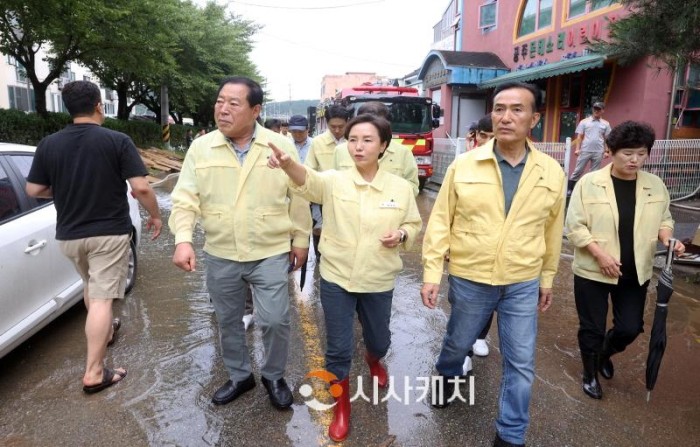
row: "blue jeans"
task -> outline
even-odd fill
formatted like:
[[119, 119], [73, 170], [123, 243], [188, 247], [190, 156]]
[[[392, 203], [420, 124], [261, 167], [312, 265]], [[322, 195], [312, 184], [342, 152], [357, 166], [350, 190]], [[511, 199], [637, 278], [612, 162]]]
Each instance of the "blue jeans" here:
[[443, 344], [436, 366], [437, 371], [444, 376], [463, 375], [462, 366], [465, 358], [493, 311], [497, 311], [498, 329], [503, 370], [499, 399], [499, 413], [496, 423], [498, 434], [503, 440], [516, 444], [524, 444], [526, 431], [529, 423], [529, 405], [534, 374], [535, 345], [537, 329], [537, 308], [539, 297], [539, 279], [502, 286], [493, 286], [474, 282], [450, 275], [448, 298], [451, 305], [451, 311]]
[[341, 381], [349, 375], [353, 353], [355, 347], [353, 325], [356, 312], [362, 327], [364, 341], [367, 352], [379, 359], [386, 355], [391, 342], [390, 323], [393, 289], [385, 292], [365, 293], [348, 292], [337, 284], [329, 282], [321, 278], [320, 283], [320, 292], [321, 302], [324, 312], [327, 344], [325, 358], [325, 369], [335, 375]]

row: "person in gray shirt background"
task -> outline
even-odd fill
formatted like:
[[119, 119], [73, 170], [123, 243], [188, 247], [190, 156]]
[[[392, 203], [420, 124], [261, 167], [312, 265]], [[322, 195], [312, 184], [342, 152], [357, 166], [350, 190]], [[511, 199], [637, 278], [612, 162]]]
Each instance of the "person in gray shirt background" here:
[[608, 121], [604, 120], [602, 117], [606, 105], [602, 102], [594, 102], [592, 108], [592, 115], [580, 121], [576, 129], [575, 149], [575, 153], [578, 157], [574, 171], [569, 179], [567, 191], [567, 197], [570, 195], [576, 183], [584, 173], [586, 165], [590, 163], [590, 172], [599, 169], [604, 156], [607, 157], [607, 149], [605, 145], [605, 138], [611, 133], [611, 127]]

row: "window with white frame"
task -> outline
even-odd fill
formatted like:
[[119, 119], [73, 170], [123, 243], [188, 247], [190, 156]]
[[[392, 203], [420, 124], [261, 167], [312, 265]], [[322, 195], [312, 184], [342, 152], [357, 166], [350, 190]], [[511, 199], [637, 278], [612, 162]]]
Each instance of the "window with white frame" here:
[[53, 99], [54, 111], [57, 112], [68, 113], [68, 112], [62, 99], [62, 98], [61, 94], [57, 93], [53, 93], [55, 94], [52, 94]]
[[497, 23], [497, 0], [491, 0], [479, 6], [479, 28], [483, 30], [488, 29], [494, 28]]
[[611, 6], [619, 2], [619, 0], [570, 0], [568, 14], [567, 18], [573, 18], [584, 15], [591, 12]]
[[75, 72], [70, 71], [70, 69], [66, 69], [61, 73], [60, 77], [66, 81], [64, 82], [71, 82], [76, 80], [76, 77]]
[[28, 81], [27, 73], [24, 67], [19, 64], [18, 63], [15, 67], [16, 78], [18, 83], [27, 83]]
[[34, 112], [34, 90], [23, 87], [13, 86], [8, 86], [9, 105], [11, 109], [21, 110], [27, 112]]
[[518, 30], [518, 37], [521, 37], [551, 26], [552, 24], [552, 16], [553, 0], [525, 0], [526, 2], [522, 15], [520, 19]]

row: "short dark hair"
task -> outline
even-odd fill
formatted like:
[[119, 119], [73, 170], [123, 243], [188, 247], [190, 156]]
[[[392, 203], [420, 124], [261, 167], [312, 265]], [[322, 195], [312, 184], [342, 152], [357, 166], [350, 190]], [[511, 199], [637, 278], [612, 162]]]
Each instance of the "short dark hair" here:
[[496, 87], [493, 93], [492, 98], [492, 102], [498, 94], [503, 91], [517, 88], [522, 89], [528, 90], [532, 94], [534, 99], [533, 106], [533, 112], [537, 113], [542, 105], [542, 96], [540, 88], [534, 84], [513, 81], [504, 83]]
[[239, 76], [233, 76], [222, 79], [217, 92], [217, 97], [225, 85], [232, 84], [238, 84], [248, 86], [249, 91], [246, 97], [250, 107], [263, 104], [264, 94], [261, 86], [255, 81], [247, 77]]
[[489, 132], [489, 133], [493, 132], [492, 118], [490, 114], [487, 114], [478, 121], [477, 126], [477, 131], [482, 132]]
[[371, 114], [382, 117], [390, 121], [390, 116], [391, 114], [389, 108], [383, 103], [379, 101], [369, 101], [362, 104], [357, 110], [357, 115], [364, 114]]
[[649, 154], [654, 143], [655, 139], [655, 133], [653, 128], [647, 123], [631, 121], [626, 121], [613, 128], [609, 135], [606, 139], [606, 143], [611, 153], [615, 154], [618, 150], [644, 147], [647, 148], [647, 153]]
[[334, 118], [339, 118], [348, 121], [352, 115], [352, 112], [345, 107], [338, 104], [333, 104], [325, 108], [324, 115], [326, 122]]
[[272, 129], [274, 127], [281, 127], [281, 122], [279, 119], [273, 118], [269, 118], [264, 121], [264, 127], [268, 129]]
[[71, 117], [88, 116], [93, 114], [97, 105], [102, 101], [101, 94], [99, 87], [90, 81], [79, 80], [67, 83], [63, 88], [62, 93], [62, 99]]
[[373, 125], [377, 130], [380, 138], [380, 142], [389, 144], [392, 138], [392, 134], [390, 122], [384, 118], [376, 115], [368, 114], [362, 114], [355, 117], [349, 121], [345, 128], [344, 137], [348, 140], [351, 128], [357, 124], [368, 123]]

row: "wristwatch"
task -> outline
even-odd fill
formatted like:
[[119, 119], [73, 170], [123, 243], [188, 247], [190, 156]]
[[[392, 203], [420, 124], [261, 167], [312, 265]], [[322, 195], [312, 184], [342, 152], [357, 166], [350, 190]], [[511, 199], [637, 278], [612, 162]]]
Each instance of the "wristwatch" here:
[[402, 243], [404, 243], [407, 239], [407, 234], [405, 230], [401, 229], [399, 229], [400, 234], [401, 234], [399, 242]]

